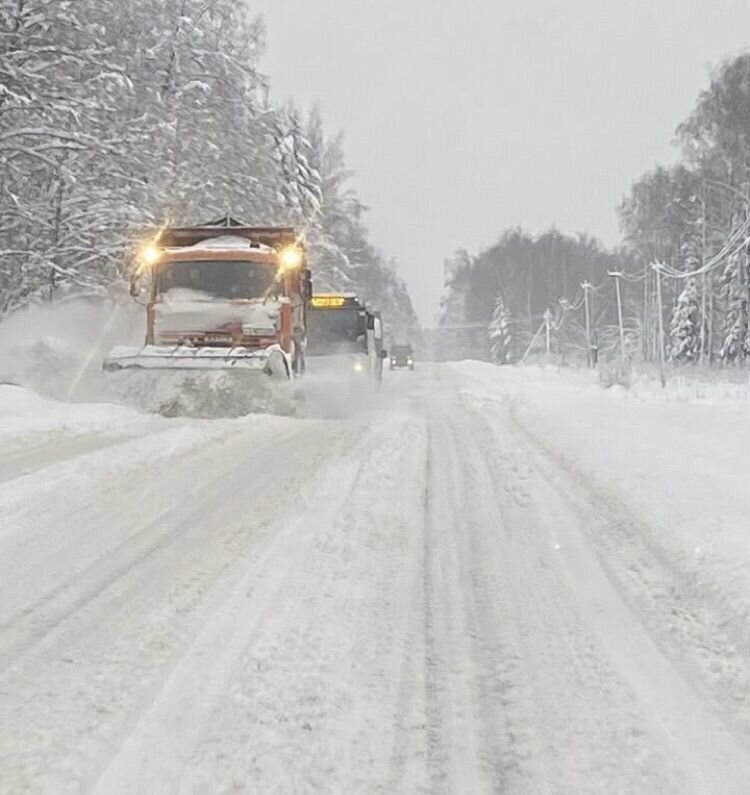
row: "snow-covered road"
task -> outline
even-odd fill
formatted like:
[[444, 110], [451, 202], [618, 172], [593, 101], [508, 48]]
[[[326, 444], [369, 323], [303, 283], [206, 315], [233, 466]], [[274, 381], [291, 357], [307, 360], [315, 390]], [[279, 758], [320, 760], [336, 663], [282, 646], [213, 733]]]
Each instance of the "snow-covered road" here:
[[359, 412], [300, 418], [253, 417], [237, 420], [165, 420], [110, 406], [62, 408], [4, 386], [6, 400], [35, 422], [0, 421], [0, 736], [0, 792], [67, 793], [571, 793], [746, 793], [750, 779], [747, 628], [654, 544], [649, 529], [622, 493], [592, 480], [517, 414], [511, 402], [471, 396], [465, 376], [448, 366], [423, 365], [414, 373], [392, 373], [378, 401]]

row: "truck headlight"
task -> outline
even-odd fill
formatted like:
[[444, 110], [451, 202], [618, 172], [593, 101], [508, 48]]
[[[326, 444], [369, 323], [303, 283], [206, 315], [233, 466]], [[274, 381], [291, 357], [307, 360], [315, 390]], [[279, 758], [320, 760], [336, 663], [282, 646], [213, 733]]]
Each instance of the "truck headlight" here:
[[303, 262], [303, 252], [298, 246], [289, 246], [280, 251], [280, 261], [283, 269], [288, 270], [295, 269], [301, 266]]
[[154, 242], [150, 242], [145, 244], [140, 251], [139, 258], [144, 268], [148, 268], [157, 264], [161, 257], [161, 250]]
[[360, 373], [364, 371], [364, 366], [362, 362], [360, 361], [355, 361], [354, 364], [354, 371], [358, 373]]

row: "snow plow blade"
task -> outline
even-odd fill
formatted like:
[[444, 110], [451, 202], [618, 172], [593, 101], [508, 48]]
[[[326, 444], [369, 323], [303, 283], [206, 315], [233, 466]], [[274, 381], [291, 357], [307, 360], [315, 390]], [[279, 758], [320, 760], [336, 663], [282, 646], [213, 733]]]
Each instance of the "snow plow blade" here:
[[242, 347], [224, 348], [216, 347], [168, 346], [148, 345], [140, 348], [122, 347], [115, 347], [103, 361], [102, 368], [110, 372], [130, 369], [143, 370], [186, 370], [209, 371], [233, 370], [252, 371], [287, 380], [291, 377], [291, 370], [287, 355], [280, 346], [274, 346], [261, 350], [250, 349]]
[[102, 368], [109, 373], [106, 382], [108, 391], [119, 400], [140, 410], [169, 417], [186, 416], [206, 418], [238, 417], [260, 412], [289, 415], [295, 413], [296, 405], [289, 358], [280, 346], [275, 345], [262, 349], [148, 345], [143, 347], [115, 347], [103, 361]]

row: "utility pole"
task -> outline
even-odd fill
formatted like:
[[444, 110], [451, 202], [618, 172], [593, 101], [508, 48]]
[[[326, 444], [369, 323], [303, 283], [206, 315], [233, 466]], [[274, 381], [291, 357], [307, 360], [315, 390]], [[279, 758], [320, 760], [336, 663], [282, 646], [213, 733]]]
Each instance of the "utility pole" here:
[[547, 308], [544, 313], [545, 334], [546, 344], [546, 354], [548, 358], [550, 354], [550, 337], [551, 315], [549, 308]]
[[708, 293], [707, 337], [707, 357], [710, 365], [712, 363], [713, 341], [714, 334], [713, 329], [713, 279], [709, 273], [707, 281]]
[[565, 333], [565, 323], [570, 306], [569, 301], [565, 298], [561, 298], [558, 300], [562, 310], [562, 314], [558, 330], [559, 330], [559, 334], [558, 338], [561, 357], [561, 365], [566, 367], [566, 359], [567, 349]]
[[643, 308], [642, 333], [642, 355], [644, 361], [649, 361], [650, 353], [650, 338], [651, 334], [650, 329], [649, 284], [648, 272], [646, 270], [644, 280]]
[[702, 265], [701, 282], [700, 347], [700, 354], [699, 361], [702, 366], [705, 362], [706, 351], [707, 301], [707, 277], [705, 269], [706, 261], [707, 230], [706, 205], [706, 186], [704, 177], [702, 184], [701, 198], [702, 214], [702, 242], [701, 261]]
[[653, 263], [651, 266], [655, 273], [656, 283], [657, 305], [658, 314], [657, 318], [658, 322], [659, 344], [659, 363], [660, 381], [663, 389], [666, 385], [664, 366], [664, 338], [663, 315], [662, 293], [661, 286], [660, 267], [659, 263]]
[[545, 326], [545, 321], [542, 321], [537, 331], [534, 335], [532, 339], [522, 357], [519, 364], [523, 364], [533, 347], [536, 340]]
[[591, 341], [590, 315], [589, 290], [592, 285], [588, 282], [582, 282], [581, 286], [584, 292], [584, 307], [585, 323], [586, 343], [587, 365], [589, 368], [593, 368]]
[[622, 361], [625, 362], [625, 344], [624, 327], [622, 306], [620, 282], [621, 272], [611, 271], [607, 273], [611, 277], [615, 278], [617, 307], [618, 311], [618, 318], [620, 338], [621, 356]]
[[699, 360], [701, 364], [705, 364], [706, 348], [707, 341], [706, 336], [707, 310], [707, 277], [704, 270], [701, 275], [701, 307], [700, 320], [701, 324], [700, 329], [700, 353]]

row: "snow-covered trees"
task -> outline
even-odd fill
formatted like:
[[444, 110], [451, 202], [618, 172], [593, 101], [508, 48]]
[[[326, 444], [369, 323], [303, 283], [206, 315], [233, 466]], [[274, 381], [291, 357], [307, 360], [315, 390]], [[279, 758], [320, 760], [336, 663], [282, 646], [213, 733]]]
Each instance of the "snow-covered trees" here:
[[687, 279], [674, 307], [670, 327], [670, 337], [671, 341], [670, 354], [671, 359], [678, 362], [697, 362], [700, 356], [701, 344], [701, 307], [697, 280], [692, 277]]
[[[691, 116], [677, 128], [685, 151], [685, 164], [674, 167], [673, 171], [685, 174], [682, 185], [676, 181], [668, 187], [662, 200], [654, 204], [647, 215], [652, 219], [666, 218], [674, 206], [681, 207], [683, 223], [681, 228], [672, 227], [668, 237], [674, 250], [671, 256], [660, 257], [674, 268], [690, 274], [717, 257], [709, 273], [694, 286], [697, 293], [691, 300], [700, 306], [698, 325], [702, 332], [704, 358], [716, 357], [727, 363], [744, 361], [748, 354], [748, 305], [750, 298], [747, 248], [735, 246], [726, 251], [725, 247], [747, 223], [750, 216], [750, 53], [743, 53], [722, 63], [712, 76], [710, 84], [700, 95]], [[667, 300], [671, 292], [677, 299], [677, 307], [685, 311], [684, 292], [689, 290], [684, 279], [675, 279], [672, 284], [666, 281]], [[635, 224], [635, 234], [642, 238], [647, 223]], [[684, 324], [678, 324], [680, 345], [685, 343]]]
[[[519, 353], [526, 348], [538, 329], [546, 310], [553, 309], [555, 317], [562, 311], [558, 299], [578, 295], [582, 299], [580, 284], [586, 281], [597, 283], [607, 279], [607, 270], [627, 270], [632, 267], [632, 258], [626, 252], [607, 252], [598, 241], [585, 235], [567, 236], [554, 229], [534, 236], [518, 228], [511, 228], [502, 234], [496, 243], [473, 257], [462, 251], [446, 262], [445, 274], [446, 290], [442, 305], [441, 327], [446, 330], [441, 336], [453, 356], [487, 356], [494, 361], [498, 360], [487, 332], [497, 311], [498, 285], [502, 285], [502, 299], [506, 316], [513, 319], [514, 343]], [[561, 350], [576, 345], [585, 357], [584, 332], [562, 313], [555, 334], [560, 340], [565, 336]], [[597, 325], [616, 323], [614, 304], [601, 301], [596, 307]], [[481, 331], [481, 344], [475, 333]]]
[[748, 320], [749, 303], [748, 286], [748, 256], [746, 251], [742, 251], [729, 258], [721, 278], [724, 312], [720, 356], [723, 361], [733, 363], [743, 363], [750, 355], [750, 336]]
[[[657, 360], [661, 343], [659, 304], [661, 300], [665, 338], [662, 345], [674, 363], [710, 362], [741, 363], [750, 360], [750, 199], [750, 55], [748, 51], [724, 62], [714, 73], [708, 87], [700, 95], [693, 112], [677, 131], [683, 146], [683, 160], [669, 167], [658, 166], [636, 180], [618, 208], [625, 245], [611, 252], [586, 235], [566, 236], [553, 229], [535, 237], [517, 228], [504, 231], [497, 243], [460, 264], [452, 259], [443, 302], [443, 326], [468, 328], [478, 323], [486, 328], [494, 316], [498, 283], [502, 285], [505, 306], [515, 319], [514, 328], [522, 350], [533, 340], [539, 345], [541, 319], [548, 309], [556, 319], [551, 325], [551, 350], [580, 355], [591, 340], [603, 357], [619, 355], [620, 322], [615, 307], [615, 285], [620, 286], [623, 309], [623, 336], [631, 349], [647, 360]], [[586, 324], [584, 290], [589, 303], [588, 332]], [[607, 278], [610, 272], [622, 274], [616, 280]], [[659, 278], [652, 267], [660, 262]], [[560, 317], [559, 306], [569, 307]]]
[[99, 38], [97, 26], [87, 18], [86, 3], [0, 0], [0, 310], [27, 299], [34, 292], [53, 290], [61, 282], [89, 283], [92, 270], [109, 268], [106, 246], [96, 256], [87, 248], [87, 230], [111, 222], [106, 211], [116, 185], [100, 178], [113, 165], [111, 133], [98, 123], [116, 100], [128, 80]]
[[[226, 185], [235, 185], [243, 171], [241, 159], [217, 172], [212, 166], [237, 153], [221, 144], [240, 141], [229, 114], [248, 100], [248, 67], [240, 66], [242, 21], [227, 0], [207, 5], [193, 0], [164, 0], [158, 3], [135, 0], [125, 5], [92, 1], [62, 2], [1, 0], [0, 72], [10, 90], [0, 97], [0, 183], [0, 245], [5, 278], [0, 284], [0, 310], [67, 284], [109, 284], [118, 274], [127, 242], [139, 226], [201, 207], [204, 196], [209, 206]], [[236, 25], [227, 24], [234, 12]]]
[[290, 104], [280, 107], [269, 101], [267, 80], [258, 64], [264, 46], [263, 23], [251, 17], [245, 4], [230, 0], [132, 0], [122, 3], [95, 0], [0, 0], [0, 313], [67, 285], [108, 286], [117, 280], [127, 259], [127, 250], [150, 228], [165, 221], [194, 223], [229, 213], [259, 224], [290, 223], [306, 233], [322, 285], [334, 290], [376, 286], [379, 299], [391, 293], [412, 312], [406, 291], [366, 241], [362, 205], [346, 184], [349, 175], [338, 139], [326, 139], [318, 113], [308, 118]]
[[510, 362], [512, 353], [512, 338], [509, 314], [501, 290], [497, 295], [493, 312], [488, 329], [488, 335], [490, 342], [491, 355], [495, 363], [503, 365]]
[[297, 218], [299, 223], [311, 223], [318, 217], [321, 207], [321, 175], [314, 161], [315, 155], [311, 142], [307, 139], [299, 113], [296, 108], [288, 106], [276, 115], [273, 132], [274, 154], [281, 175], [279, 199], [288, 212]]

